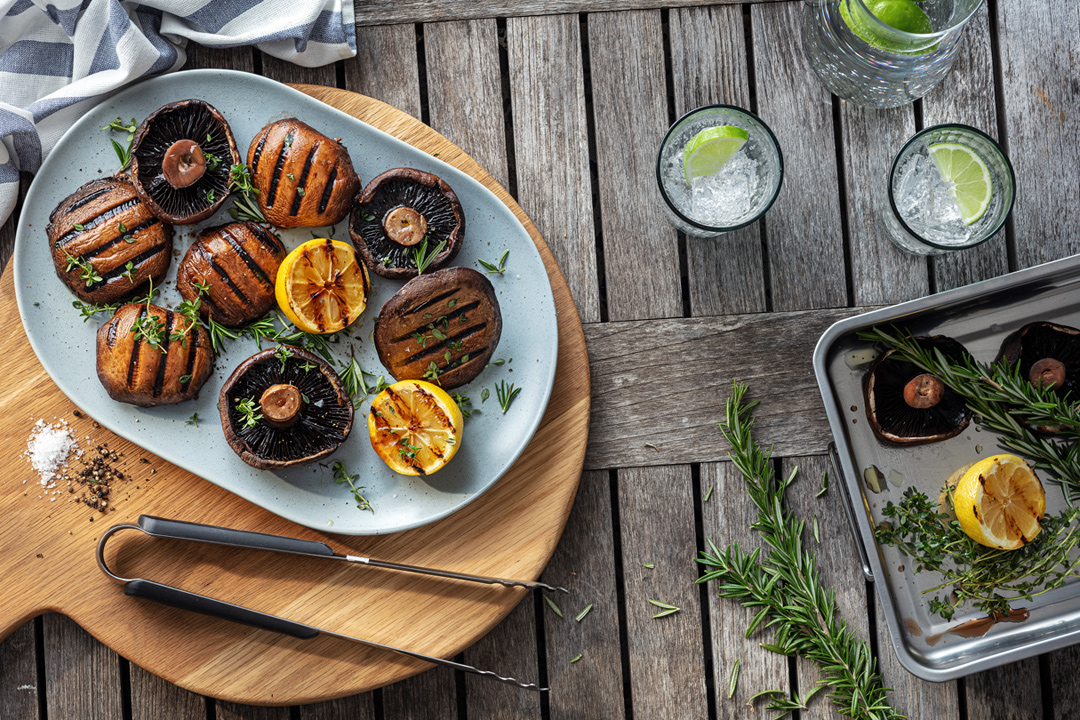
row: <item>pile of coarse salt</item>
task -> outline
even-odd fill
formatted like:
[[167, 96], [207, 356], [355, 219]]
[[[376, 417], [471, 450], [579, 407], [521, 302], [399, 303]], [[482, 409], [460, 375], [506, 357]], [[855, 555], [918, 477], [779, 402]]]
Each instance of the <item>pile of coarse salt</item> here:
[[42, 489], [49, 490], [56, 488], [55, 477], [67, 466], [69, 457], [81, 457], [82, 452], [65, 419], [49, 425], [42, 419], [38, 419], [28, 439], [27, 450], [23, 455], [32, 465], [39, 475]]

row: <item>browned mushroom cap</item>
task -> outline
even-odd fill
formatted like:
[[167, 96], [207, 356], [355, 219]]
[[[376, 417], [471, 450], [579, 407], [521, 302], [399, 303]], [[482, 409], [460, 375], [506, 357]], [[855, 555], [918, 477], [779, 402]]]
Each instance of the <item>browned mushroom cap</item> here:
[[330, 226], [345, 218], [360, 186], [360, 180], [355, 172], [347, 150], [340, 140], [330, 138], [295, 118], [290, 118], [267, 125], [252, 140], [246, 155], [254, 187], [258, 189], [257, 201], [266, 218], [276, 226], [284, 228]]
[[453, 267], [413, 278], [383, 305], [375, 325], [374, 340], [381, 362], [396, 379], [430, 379], [433, 364], [442, 388], [454, 388], [471, 381], [483, 370], [498, 344], [502, 325], [500, 309], [491, 283], [480, 272], [464, 267]]
[[[925, 372], [916, 365], [897, 358], [893, 349], [877, 358], [870, 367], [864, 380], [864, 396], [868, 422], [875, 435], [884, 442], [895, 445], [915, 445], [939, 441], [958, 435], [969, 423], [972, 416], [962, 397], [944, 385], [940, 379]], [[968, 355], [962, 344], [946, 336], [913, 338], [922, 347], [939, 351], [952, 360], [959, 360]]]
[[385, 277], [404, 279], [418, 276], [417, 255], [434, 255], [426, 269], [438, 270], [450, 264], [460, 249], [465, 229], [465, 218], [460, 202], [449, 185], [435, 175], [410, 168], [398, 168], [384, 172], [368, 183], [354, 205], [350, 222], [350, 237], [370, 270]]
[[224, 434], [229, 444], [245, 463], [260, 469], [281, 469], [313, 462], [333, 453], [347, 437], [353, 425], [353, 405], [339, 378], [330, 365], [317, 356], [302, 349], [283, 345], [256, 353], [238, 366], [221, 389], [218, 405]]
[[99, 329], [97, 335], [97, 373], [105, 389], [113, 399], [141, 406], [151, 406], [177, 403], [195, 396], [212, 371], [214, 357], [208, 333], [201, 325], [190, 326], [185, 317], [155, 305], [129, 303], [119, 308], [113, 318]]
[[90, 303], [110, 303], [131, 296], [149, 279], [158, 282], [164, 278], [171, 260], [173, 228], [156, 218], [138, 197], [132, 184], [123, 178], [111, 177], [91, 181], [66, 198], [53, 210], [46, 230], [57, 275], [76, 296]]
[[285, 248], [277, 237], [260, 224], [248, 222], [236, 222], [203, 230], [186, 253], [177, 271], [177, 287], [186, 301], [201, 301], [201, 311], [222, 325], [235, 327], [263, 316], [275, 304], [275, 282], [278, 268], [285, 255]]
[[217, 110], [202, 100], [190, 99], [165, 105], [146, 118], [136, 131], [131, 151], [131, 177], [137, 192], [156, 216], [171, 223], [184, 225], [196, 223], [209, 217], [224, 203], [229, 193], [230, 168], [241, 161], [229, 124]]

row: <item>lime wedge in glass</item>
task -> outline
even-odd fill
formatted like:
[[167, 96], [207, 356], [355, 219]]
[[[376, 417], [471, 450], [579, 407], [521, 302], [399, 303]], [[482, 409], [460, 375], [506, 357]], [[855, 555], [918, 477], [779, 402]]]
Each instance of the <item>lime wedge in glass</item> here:
[[[933, 28], [925, 11], [912, 0], [864, 0], [865, 8], [884, 24], [902, 32], [917, 34], [929, 34], [933, 32]], [[870, 23], [864, 22], [858, 15], [859, 9], [854, 16], [849, 8], [849, 3], [853, 3], [857, 0], [840, 0], [840, 16], [854, 34], [876, 48], [900, 54], [917, 54], [933, 51], [938, 45], [928, 48], [913, 48], [883, 35], [881, 31]]]
[[724, 125], [707, 128], [696, 135], [683, 150], [683, 159], [684, 173], [687, 183], [691, 184], [693, 179], [716, 174], [724, 164], [728, 162], [749, 139], [749, 132], [741, 127]]
[[942, 179], [949, 184], [951, 191], [965, 224], [970, 225], [978, 221], [988, 208], [992, 197], [992, 179], [986, 163], [968, 147], [954, 143], [944, 142], [930, 145], [928, 149], [931, 157]]

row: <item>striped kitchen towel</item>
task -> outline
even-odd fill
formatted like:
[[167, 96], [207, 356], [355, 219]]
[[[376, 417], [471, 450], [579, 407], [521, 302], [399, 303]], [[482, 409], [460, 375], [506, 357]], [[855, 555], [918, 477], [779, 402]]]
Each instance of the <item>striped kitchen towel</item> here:
[[0, 226], [6, 222], [14, 207], [19, 189], [19, 170], [33, 173], [69, 126], [100, 101], [134, 81], [181, 68], [186, 59], [184, 48], [189, 40], [218, 49], [252, 44], [273, 56], [311, 68], [356, 55], [353, 0], [47, 0], [0, 0]]

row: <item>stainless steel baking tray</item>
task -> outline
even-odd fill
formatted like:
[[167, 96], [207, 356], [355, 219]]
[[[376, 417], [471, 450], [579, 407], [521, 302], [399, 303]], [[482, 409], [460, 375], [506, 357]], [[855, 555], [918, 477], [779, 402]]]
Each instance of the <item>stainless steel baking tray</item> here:
[[[888, 500], [898, 503], [905, 489], [912, 485], [933, 498], [954, 469], [980, 458], [1003, 451], [995, 434], [971, 424], [963, 433], [946, 441], [908, 448], [886, 446], [875, 438], [865, 418], [862, 384], [867, 365], [859, 365], [853, 354], [870, 347], [856, 338], [856, 331], [881, 323], [900, 325], [919, 335], [945, 334], [958, 340], [982, 363], [993, 360], [1004, 337], [1028, 322], [1043, 320], [1080, 327], [1080, 256], [1074, 256], [972, 285], [853, 317], [836, 323], [823, 334], [814, 352], [814, 367], [835, 443], [834, 459], [842, 478], [854, 531], [867, 577], [875, 582], [892, 642], [902, 665], [918, 677], [933, 681], [948, 680], [1080, 642], [1080, 581], [1074, 580], [1025, 604], [1031, 617], [1020, 623], [997, 623], [983, 637], [964, 637], [946, 632], [960, 623], [983, 616], [971, 607], [961, 607], [953, 620], [947, 623], [930, 614], [928, 604], [935, 594], [921, 594], [936, 585], [936, 573], [914, 573], [914, 564], [891, 547], [877, 547], [872, 530]], [[1058, 513], [1066, 506], [1060, 487], [1053, 483], [1046, 483], [1048, 513]], [[885, 488], [875, 494], [863, 480], [863, 470], [876, 465], [886, 478]]]

